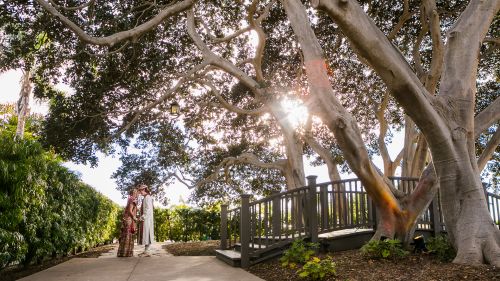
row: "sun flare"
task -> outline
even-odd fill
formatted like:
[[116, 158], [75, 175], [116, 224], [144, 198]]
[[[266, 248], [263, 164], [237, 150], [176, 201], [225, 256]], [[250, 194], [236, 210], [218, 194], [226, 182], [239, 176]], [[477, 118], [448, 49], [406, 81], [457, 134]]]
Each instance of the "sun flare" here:
[[307, 122], [308, 116], [309, 114], [306, 106], [301, 102], [297, 100], [293, 100], [289, 99], [286, 98], [281, 101], [281, 105], [285, 112], [286, 112], [288, 123], [289, 121], [293, 128], [298, 128], [298, 127], [303, 125]]

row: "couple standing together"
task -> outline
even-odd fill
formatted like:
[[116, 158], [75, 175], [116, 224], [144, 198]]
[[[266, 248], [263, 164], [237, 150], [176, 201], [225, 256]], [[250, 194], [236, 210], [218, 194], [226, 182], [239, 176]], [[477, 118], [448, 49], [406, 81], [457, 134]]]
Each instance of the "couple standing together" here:
[[[138, 244], [142, 244], [146, 246], [144, 252], [139, 256], [150, 256], [149, 247], [154, 241], [154, 231], [153, 200], [150, 194], [149, 188], [145, 184], [141, 184], [129, 191], [129, 196], [127, 202], [122, 218], [122, 223], [121, 232], [119, 240], [119, 246], [117, 254], [118, 257], [133, 257], [134, 240], [133, 236], [138, 231], [137, 224], [139, 220], [142, 226], [139, 229], [139, 237]], [[138, 198], [140, 195], [144, 197], [142, 201], [139, 217], [137, 213]]]

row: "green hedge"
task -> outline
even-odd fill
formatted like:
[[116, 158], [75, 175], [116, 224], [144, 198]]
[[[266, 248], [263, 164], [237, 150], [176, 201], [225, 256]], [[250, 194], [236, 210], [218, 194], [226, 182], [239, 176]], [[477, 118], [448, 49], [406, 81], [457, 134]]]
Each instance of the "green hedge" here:
[[0, 268], [16, 263], [28, 264], [42, 262], [45, 258], [63, 255], [93, 247], [100, 244], [112, 241], [118, 234], [117, 225], [120, 210], [119, 206], [89, 186], [81, 182], [78, 177], [62, 165], [62, 160], [52, 152], [46, 152], [37, 141], [30, 137], [24, 140], [15, 141], [11, 130], [4, 126], [0, 131]]
[[154, 208], [155, 224], [155, 237], [156, 241], [164, 241], [168, 240], [175, 241], [199, 241], [212, 239], [215, 240], [220, 238], [220, 208], [216, 207], [203, 209], [190, 207], [185, 205], [180, 205], [166, 209]]

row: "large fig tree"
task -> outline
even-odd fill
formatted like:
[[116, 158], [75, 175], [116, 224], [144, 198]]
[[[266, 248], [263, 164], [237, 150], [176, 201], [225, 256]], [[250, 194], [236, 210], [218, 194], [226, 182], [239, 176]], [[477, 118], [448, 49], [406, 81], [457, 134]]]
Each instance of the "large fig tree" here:
[[[317, 115], [333, 134], [336, 142], [351, 170], [360, 178], [381, 214], [377, 235], [408, 239], [417, 219], [440, 188], [447, 232], [458, 252], [455, 262], [475, 264], [486, 262], [500, 266], [500, 232], [491, 219], [486, 205], [475, 148], [476, 139], [484, 130], [494, 128], [500, 117], [500, 99], [495, 99], [475, 116], [476, 87], [480, 56], [498, 51], [489, 45], [498, 44], [498, 0], [460, 1], [452, 12], [459, 16], [440, 22], [440, 3], [430, 0], [417, 3], [403, 0], [403, 14], [396, 22], [371, 20], [372, 11], [383, 4], [379, 1], [359, 2], [352, 0], [327, 0], [301, 1], [297, 0], [232, 2], [223, 1], [215, 3], [191, 0], [147, 2], [141, 10], [135, 1], [119, 1], [115, 6], [134, 15], [117, 19], [120, 27], [110, 27], [109, 23], [115, 16], [114, 12], [100, 13], [95, 2], [35, 0], [37, 4], [72, 31], [85, 45], [74, 44], [81, 51], [74, 56], [86, 56], [90, 52], [97, 56], [129, 50], [131, 58], [145, 56], [134, 51], [145, 51], [144, 44], [161, 44], [174, 47], [176, 40], [193, 43], [190, 49], [178, 49], [184, 55], [169, 62], [168, 66], [176, 65], [183, 71], [182, 75], [155, 75], [164, 72], [160, 65], [152, 63], [151, 84], [138, 66], [130, 67], [136, 60], [123, 55], [120, 59], [127, 71], [104, 77], [97, 76], [100, 67], [114, 67], [95, 60], [77, 69], [78, 73], [97, 81], [101, 88], [114, 87], [116, 92], [135, 90], [137, 94], [115, 104], [114, 117], [99, 125], [105, 136], [95, 135], [100, 139], [111, 137], [109, 128], [123, 121], [123, 126], [113, 134], [118, 135], [161, 113], [163, 103], [177, 93], [198, 97], [184, 85], [208, 87], [216, 95], [222, 80], [228, 87], [240, 82], [249, 90], [244, 109], [216, 96], [220, 103], [244, 114], [267, 109], [279, 120], [280, 116], [276, 103], [286, 88], [283, 77], [290, 74], [266, 68], [265, 55], [267, 32], [286, 34], [292, 29], [290, 40], [296, 40], [299, 55], [290, 63], [296, 70], [303, 94], [299, 95], [308, 107], [311, 114]], [[419, 160], [411, 175], [423, 170], [419, 184], [413, 193], [406, 196], [397, 191], [372, 163], [358, 121], [342, 102], [334, 83], [336, 73], [329, 59], [337, 54], [323, 34], [342, 33], [361, 62], [376, 72], [388, 92], [404, 110], [408, 135], [422, 134], [418, 139], [418, 149], [404, 153]], [[406, 39], [397, 39], [398, 33], [418, 13], [421, 26], [414, 35], [416, 39], [412, 59], [396, 47]], [[257, 43], [254, 52], [234, 52], [241, 47], [241, 41], [233, 46], [228, 43], [251, 30], [257, 33]], [[479, 167], [492, 155], [498, 145], [498, 133], [490, 139], [479, 160]], [[274, 30], [267, 30], [263, 22], [269, 12], [274, 16], [286, 15], [285, 21]], [[233, 11], [221, 20], [226, 28], [215, 27], [215, 37], [210, 31], [216, 23], [210, 20], [216, 10]], [[102, 101], [111, 103], [112, 99], [80, 82], [75, 84]], [[174, 50], [164, 47], [165, 52], [150, 54], [165, 60], [176, 55]], [[129, 89], [113, 77], [141, 78], [130, 82]], [[156, 87], [164, 93], [150, 98], [141, 95]], [[91, 19], [98, 13], [108, 24], [93, 23]], [[103, 105], [89, 104], [96, 114], [102, 114]], [[381, 123], [384, 102], [380, 102], [377, 117]], [[330, 17], [334, 24], [317, 25]], [[428, 147], [432, 156], [425, 171]], [[386, 170], [391, 174], [393, 164], [388, 162]], [[124, 113], [120, 111], [123, 106], [134, 109]], [[276, 54], [268, 60], [283, 58], [282, 54]], [[86, 81], [73, 76], [73, 81]], [[303, 4], [313, 4], [309, 10]], [[173, 41], [162, 40], [162, 35]]]

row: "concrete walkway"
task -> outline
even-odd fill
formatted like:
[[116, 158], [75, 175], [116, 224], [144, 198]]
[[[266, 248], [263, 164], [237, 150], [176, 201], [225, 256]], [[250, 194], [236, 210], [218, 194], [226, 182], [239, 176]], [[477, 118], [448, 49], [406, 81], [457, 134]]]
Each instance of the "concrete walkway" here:
[[175, 257], [167, 253], [162, 249], [160, 244], [155, 244], [152, 248], [152, 257], [136, 257], [144, 248], [140, 246], [135, 246], [134, 257], [126, 258], [116, 258], [116, 249], [98, 258], [74, 258], [66, 262], [22, 279], [24, 281], [41, 281], [45, 280], [49, 281], [60, 281], [64, 280], [73, 281], [161, 281], [170, 280], [187, 281], [257, 281], [261, 279], [239, 268], [231, 267], [223, 262], [218, 260], [214, 256]]

